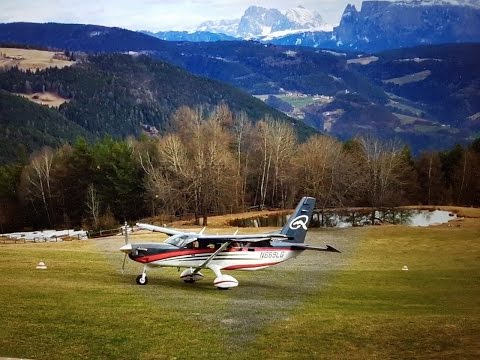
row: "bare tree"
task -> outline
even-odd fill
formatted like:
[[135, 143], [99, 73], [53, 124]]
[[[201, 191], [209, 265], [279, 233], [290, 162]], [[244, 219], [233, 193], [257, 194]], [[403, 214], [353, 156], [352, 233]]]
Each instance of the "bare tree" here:
[[179, 137], [174, 134], [169, 134], [142, 148], [137, 149], [137, 156], [141, 166], [146, 174], [145, 187], [152, 203], [153, 210], [152, 213], [155, 213], [155, 207], [160, 206], [163, 212], [167, 214], [172, 214], [187, 206], [188, 200], [185, 196], [186, 190], [185, 185], [192, 176], [192, 172], [188, 165], [187, 155], [184, 147]]
[[224, 129], [224, 125], [230, 123], [232, 116], [228, 108], [222, 105], [214, 110], [207, 119], [200, 109], [191, 109], [183, 107], [176, 112], [173, 120], [178, 130], [176, 134], [169, 134], [160, 139], [157, 143], [154, 151], [139, 153], [139, 160], [147, 176], [146, 186], [150, 194], [160, 201], [169, 210], [184, 209], [192, 210], [195, 216], [196, 222], [200, 222], [198, 217], [203, 216], [203, 223], [206, 225], [209, 212], [232, 208], [237, 201], [235, 195], [235, 162], [230, 149], [233, 141], [228, 132]]
[[441, 161], [438, 153], [434, 152], [426, 152], [421, 154], [416, 164], [418, 176], [419, 194], [421, 202], [429, 205], [434, 204], [440, 204], [443, 200], [445, 189], [442, 178]]
[[[374, 209], [384, 206], [393, 205], [393, 200], [398, 192], [398, 188], [402, 186], [402, 170], [405, 164], [402, 154], [402, 146], [397, 142], [383, 142], [376, 138], [367, 136], [359, 138], [358, 142], [360, 146], [360, 156], [362, 160], [362, 166], [366, 179], [365, 193], [367, 201]], [[374, 222], [374, 210], [371, 217]]]
[[277, 120], [270, 123], [271, 132], [270, 134], [271, 148], [273, 160], [273, 178], [271, 204], [280, 204], [281, 207], [285, 207], [287, 198], [287, 186], [288, 181], [292, 176], [291, 165], [291, 161], [297, 146], [297, 141], [295, 133], [291, 125]]
[[287, 201], [287, 191], [289, 188], [287, 185], [292, 176], [292, 171], [290, 171], [290, 165], [297, 143], [296, 136], [290, 124], [268, 118], [259, 122], [255, 128], [257, 136], [255, 141], [255, 145], [257, 154], [257, 161], [261, 163], [258, 165], [259, 172], [259, 204], [262, 209], [265, 205], [267, 200], [267, 194], [271, 194], [269, 203], [272, 205], [279, 205], [284, 206]]
[[455, 168], [453, 190], [456, 195], [454, 198], [455, 202], [459, 205], [470, 205], [475, 204], [475, 200], [478, 200], [480, 193], [480, 155], [472, 149], [465, 149], [462, 154], [462, 156]]
[[355, 166], [355, 158], [351, 157], [343, 149], [343, 145], [336, 139], [326, 136], [313, 136], [305, 143], [300, 145], [296, 157], [298, 160], [296, 166], [297, 178], [301, 180], [300, 185], [300, 189], [303, 194], [313, 196], [317, 198], [317, 206], [323, 208], [334, 206], [344, 206], [349, 200], [350, 202], [355, 198], [355, 194], [362, 185], [362, 178], [359, 173], [358, 166]]
[[53, 158], [53, 151], [49, 148], [43, 148], [41, 151], [33, 156], [30, 162], [24, 169], [22, 175], [22, 188], [25, 195], [25, 199], [29, 200], [35, 208], [35, 202], [39, 201], [40, 202], [48, 221], [49, 225], [52, 225], [51, 210], [52, 190], [51, 173]]
[[100, 208], [100, 203], [99, 199], [98, 194], [93, 184], [90, 184], [87, 190], [87, 194], [86, 205], [88, 213], [90, 216], [93, 222], [94, 228], [97, 229], [99, 224]]
[[243, 112], [234, 117], [234, 120], [232, 129], [236, 151], [237, 175], [236, 190], [235, 190], [237, 199], [239, 199], [241, 209], [245, 208], [245, 202], [247, 187], [247, 178], [249, 171], [250, 149], [246, 142], [252, 137], [252, 126], [246, 114]]

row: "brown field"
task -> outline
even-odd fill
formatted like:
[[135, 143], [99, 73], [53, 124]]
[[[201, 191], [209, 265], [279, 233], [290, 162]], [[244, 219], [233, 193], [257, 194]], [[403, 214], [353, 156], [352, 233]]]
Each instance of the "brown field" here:
[[378, 57], [374, 56], [369, 56], [371, 57], [364, 57], [353, 59], [349, 59], [347, 60], [347, 64], [356, 64], [367, 65], [378, 60]]
[[63, 53], [59, 52], [27, 49], [7, 48], [2, 47], [0, 50], [0, 68], [8, 68], [16, 66], [20, 69], [25, 70], [34, 70], [38, 69], [42, 70], [51, 67], [56, 67], [61, 68], [75, 64], [75, 62], [63, 58]]

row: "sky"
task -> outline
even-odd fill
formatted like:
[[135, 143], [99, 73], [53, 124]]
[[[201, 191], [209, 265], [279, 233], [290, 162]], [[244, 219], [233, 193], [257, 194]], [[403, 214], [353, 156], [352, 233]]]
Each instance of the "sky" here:
[[241, 17], [248, 6], [253, 5], [284, 10], [301, 5], [308, 9], [317, 11], [328, 24], [338, 24], [344, 9], [348, 3], [355, 4], [359, 10], [361, 6], [361, 0], [259, 0], [255, 1], [243, 0], [94, 0], [43, 0], [39, 1], [25, 0], [0, 0], [0, 23], [23, 21], [28, 22], [51, 22], [93, 24], [108, 26], [116, 26], [133, 30], [147, 30], [151, 31], [174, 30], [193, 30], [201, 23], [208, 20], [233, 19]]

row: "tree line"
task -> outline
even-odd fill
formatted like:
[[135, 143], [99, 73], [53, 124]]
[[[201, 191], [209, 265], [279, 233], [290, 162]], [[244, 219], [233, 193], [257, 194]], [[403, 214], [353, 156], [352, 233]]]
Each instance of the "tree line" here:
[[445, 152], [424, 152], [414, 158], [408, 148], [395, 141], [384, 141], [368, 136], [357, 137], [343, 143], [331, 137], [316, 134], [300, 144], [292, 124], [266, 117], [254, 125], [244, 113], [233, 114], [226, 105], [220, 105], [210, 111], [200, 108], [181, 107], [171, 116], [172, 130], [160, 136], [116, 140], [108, 136], [93, 144], [80, 137], [73, 145], [65, 144], [55, 149], [46, 147], [20, 162], [0, 167], [0, 219], [3, 231], [26, 227], [37, 228], [68, 226], [82, 226], [94, 229], [113, 227], [126, 220], [132, 221], [149, 216], [161, 216], [166, 222], [176, 216], [192, 216], [199, 223], [207, 224], [209, 215], [242, 211], [252, 208], [289, 208], [305, 195], [316, 197], [318, 208], [362, 206], [376, 208], [415, 204], [434, 205], [443, 204], [480, 206], [480, 138], [467, 147], [457, 146]]

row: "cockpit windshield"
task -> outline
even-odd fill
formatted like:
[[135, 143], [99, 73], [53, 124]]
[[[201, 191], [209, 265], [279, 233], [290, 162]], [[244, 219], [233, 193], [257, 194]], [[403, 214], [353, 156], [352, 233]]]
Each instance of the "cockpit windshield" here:
[[183, 247], [195, 239], [191, 239], [188, 235], [181, 234], [177, 234], [179, 235], [174, 235], [168, 238], [165, 242], [166, 243], [176, 246], [180, 248]]

